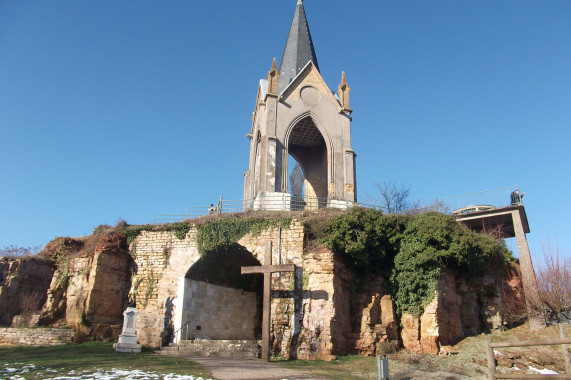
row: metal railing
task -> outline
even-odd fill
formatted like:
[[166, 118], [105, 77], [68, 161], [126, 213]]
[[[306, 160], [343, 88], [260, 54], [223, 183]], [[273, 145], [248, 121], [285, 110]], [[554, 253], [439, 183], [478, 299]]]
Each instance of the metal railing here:
[[[563, 379], [571, 379], [571, 373], [554, 375], [530, 374], [511, 373], [507, 374], [498, 373], [496, 370], [496, 364], [494, 348], [519, 347], [531, 346], [556, 345], [562, 345], [565, 353], [566, 349], [564, 345], [571, 344], [571, 338], [553, 339], [548, 339], [535, 341], [492, 343], [492, 338], [486, 338], [486, 346], [488, 370], [488, 377], [490, 380], [503, 379], [546, 379], [550, 378]], [[566, 372], [570, 371], [568, 362], [566, 364]]]
[[360, 203], [336, 199], [326, 198], [293, 196], [286, 193], [273, 194], [269, 195], [262, 195], [251, 199], [225, 200], [220, 197], [220, 200], [216, 206], [192, 207], [188, 207], [186, 214], [155, 214], [153, 220], [153, 224], [177, 222], [184, 220], [211, 214], [230, 213], [236, 213], [254, 210], [285, 211], [314, 210], [326, 208], [347, 209], [356, 206], [378, 209], [378, 207], [374, 205]]
[[[191, 322], [192, 321], [188, 321], [184, 324], [177, 330], [175, 332], [173, 335], [173, 343], [177, 344], [179, 341], [183, 340], [188, 340], [188, 333], [189, 325]], [[178, 335], [179, 331], [181, 336], [179, 340]], [[185, 332], [185, 333], [183, 336], [183, 328]], [[182, 337], [184, 336], [184, 339]]]
[[[457, 210], [474, 206], [490, 206], [493, 208], [498, 208], [510, 206], [512, 204], [512, 193], [519, 189], [519, 186], [514, 185], [505, 187], [464, 194], [460, 195], [438, 198], [436, 202], [444, 204], [450, 211]], [[521, 196], [518, 203], [523, 203], [521, 197]]]

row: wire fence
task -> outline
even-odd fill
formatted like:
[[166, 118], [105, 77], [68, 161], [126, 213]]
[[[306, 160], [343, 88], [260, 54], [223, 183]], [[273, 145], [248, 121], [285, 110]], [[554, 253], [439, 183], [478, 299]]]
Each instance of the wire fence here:
[[520, 195], [519, 198], [515, 199], [514, 193], [519, 190], [519, 186], [513, 185], [515, 186], [510, 186], [482, 191], [447, 197], [437, 199], [437, 203], [441, 203], [454, 213], [467, 213], [477, 211], [482, 211], [488, 209], [506, 207], [515, 204], [519, 204], [523, 203], [523, 194]]
[[[346, 209], [356, 206], [377, 209], [382, 209], [377, 205], [327, 198], [294, 196], [286, 193], [274, 193], [261, 195], [251, 199], [223, 200], [222, 196], [216, 205], [192, 207], [188, 207], [185, 214], [154, 214], [153, 224], [171, 223], [194, 218], [210, 214], [231, 213], [239, 213], [252, 210], [287, 211], [316, 210], [325, 208]], [[442, 209], [457, 214], [462, 214], [509, 206], [523, 203], [523, 192], [517, 199], [515, 204], [513, 194], [520, 189], [516, 185], [436, 199], [437, 203], [443, 205]]]
[[188, 207], [185, 214], [155, 214], [153, 220], [153, 224], [172, 223], [211, 214], [230, 213], [238, 213], [253, 210], [286, 211], [315, 210], [326, 208], [345, 209], [358, 206], [377, 209], [378, 207], [374, 205], [360, 203], [342, 200], [326, 198], [293, 196], [286, 193], [258, 196], [252, 199], [224, 200], [221, 196], [219, 202], [215, 205], [196, 207]]

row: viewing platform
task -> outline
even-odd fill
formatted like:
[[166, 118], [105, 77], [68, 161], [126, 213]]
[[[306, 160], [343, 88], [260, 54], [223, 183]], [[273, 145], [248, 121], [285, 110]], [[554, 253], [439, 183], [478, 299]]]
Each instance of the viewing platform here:
[[508, 187], [500, 188], [454, 196], [437, 199], [443, 203], [448, 209], [452, 209], [451, 214], [455, 217], [457, 221], [461, 222], [474, 231], [481, 233], [497, 233], [500, 238], [509, 238], [516, 237], [516, 228], [514, 223], [521, 223], [521, 228], [523, 233], [530, 233], [530, 228], [522, 198], [523, 196], [517, 197], [519, 201], [512, 203], [512, 193], [519, 189], [517, 185]]

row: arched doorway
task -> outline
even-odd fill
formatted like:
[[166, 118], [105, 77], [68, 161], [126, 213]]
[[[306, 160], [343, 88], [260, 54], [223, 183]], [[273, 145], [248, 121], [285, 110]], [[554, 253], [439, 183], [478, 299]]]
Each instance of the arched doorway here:
[[206, 339], [219, 340], [246, 340], [257, 339], [261, 334], [261, 324], [262, 280], [256, 276], [242, 276], [241, 271], [241, 266], [255, 266], [261, 263], [244, 247], [235, 243], [218, 247], [214, 250], [205, 253], [187, 272], [184, 279], [184, 286], [180, 330], [177, 336], [178, 340]]
[[328, 153], [327, 145], [323, 136], [315, 124], [314, 120], [309, 115], [296, 123], [290, 132], [287, 144], [288, 153], [298, 162], [305, 177], [304, 190], [305, 209], [314, 209], [326, 206], [328, 194], [328, 172], [327, 167], [328, 161], [327, 157]]

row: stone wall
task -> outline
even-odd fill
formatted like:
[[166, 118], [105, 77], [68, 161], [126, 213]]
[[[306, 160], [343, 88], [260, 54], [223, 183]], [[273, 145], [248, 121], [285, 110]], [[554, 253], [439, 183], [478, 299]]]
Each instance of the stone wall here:
[[[178, 297], [179, 287], [184, 286], [184, 277], [189, 268], [201, 257], [198, 251], [196, 238], [197, 232], [196, 228], [191, 228], [183, 240], [179, 239], [171, 232], [157, 232], [143, 231], [130, 246], [130, 251], [134, 261], [134, 274], [131, 279], [133, 288], [136, 294], [136, 306], [139, 312], [137, 322], [137, 335], [140, 344], [157, 347], [167, 343], [174, 333], [176, 311], [178, 307], [180, 322], [181, 316], [181, 307], [177, 304], [183, 301]], [[177, 329], [181, 326], [179, 322]]]
[[[288, 273], [274, 274], [272, 278], [272, 341], [273, 353], [289, 357], [298, 357], [307, 359], [330, 358], [332, 354], [344, 354], [346, 350], [344, 332], [349, 329], [348, 303], [342, 302], [348, 297], [342, 273], [346, 272], [342, 260], [336, 259], [332, 252], [325, 250], [315, 253], [304, 253], [304, 228], [300, 222], [294, 220], [288, 228], [269, 227], [256, 236], [248, 234], [239, 240], [238, 244], [246, 248], [261, 264], [265, 265], [264, 258], [265, 243], [269, 240], [273, 242], [272, 264], [296, 264], [296, 274]], [[133, 280], [136, 288], [138, 316], [137, 335], [141, 344], [156, 346], [167, 343], [172, 339], [174, 332], [182, 326], [185, 321], [183, 299], [187, 272], [200, 258], [196, 242], [197, 230], [193, 226], [183, 240], [179, 240], [172, 232], [155, 232], [143, 231], [131, 245], [131, 253], [134, 258], [136, 272]], [[215, 312], [210, 318], [216, 322], [219, 314]], [[238, 336], [220, 338], [232, 339]], [[338, 270], [339, 276], [333, 276]]]
[[40, 328], [29, 329], [27, 328], [0, 328], [0, 346], [13, 345], [23, 345], [40, 346], [59, 345], [69, 343], [71, 343], [76, 332], [72, 329]]
[[209, 284], [205, 282], [186, 280], [185, 284], [182, 322], [183, 326], [189, 322], [182, 331], [184, 339], [194, 339], [199, 338], [236, 340], [255, 339], [257, 306], [256, 293]]
[[[139, 310], [137, 326], [137, 335], [141, 344], [156, 346], [168, 343], [174, 332], [182, 326], [182, 297], [184, 293], [185, 274], [200, 258], [197, 245], [197, 230], [192, 226], [184, 239], [180, 240], [171, 232], [159, 232], [143, 231], [131, 245], [131, 253], [135, 262], [135, 275], [132, 281], [136, 289], [137, 310]], [[255, 237], [250, 234], [243, 237], [238, 243], [247, 249], [263, 264], [264, 247], [266, 240], [271, 240], [274, 246], [273, 255], [273, 263], [293, 263], [301, 267], [303, 250], [304, 231], [300, 222], [293, 221], [289, 229], [269, 228]], [[288, 289], [293, 280], [290, 274], [276, 275], [274, 277], [275, 289]]]

